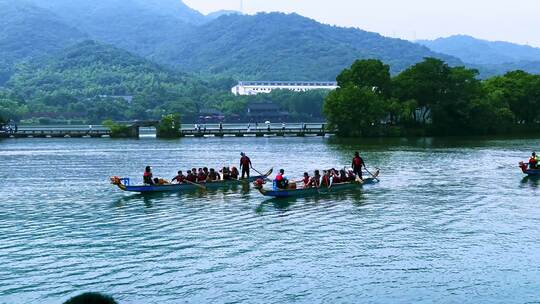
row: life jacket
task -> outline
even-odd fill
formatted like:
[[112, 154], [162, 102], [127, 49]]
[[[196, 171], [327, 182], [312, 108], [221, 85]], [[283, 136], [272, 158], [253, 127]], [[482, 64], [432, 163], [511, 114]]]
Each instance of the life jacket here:
[[178, 183], [183, 183], [185, 179], [185, 176], [184, 175], [180, 175], [175, 178]]
[[240, 162], [244, 168], [247, 167], [249, 167], [250, 162], [250, 158], [246, 156], [243, 156], [240, 161]]
[[196, 178], [197, 179], [195, 175], [191, 174], [189, 174], [186, 178], [186, 180], [192, 182], [196, 182]]
[[321, 179], [321, 185], [328, 187], [330, 186], [330, 177], [326, 175], [324, 175]]
[[152, 173], [148, 172], [144, 172], [143, 179], [144, 183], [147, 184], [153, 184], [152, 175]]
[[308, 186], [311, 182], [311, 180], [309, 176], [308, 177], [304, 177], [303, 181], [304, 185], [304, 186]]
[[341, 183], [341, 178], [338, 176], [334, 176], [333, 178], [333, 182], [336, 183]]
[[360, 168], [363, 164], [363, 159], [360, 157], [354, 157], [353, 159], [353, 163], [355, 167], [356, 168]]
[[313, 176], [315, 177], [311, 178], [311, 184], [316, 187], [318, 187], [320, 185], [320, 181], [321, 177], [319, 176]]
[[207, 177], [205, 173], [203, 172], [199, 173], [197, 176], [197, 180], [200, 182], [205, 181]]

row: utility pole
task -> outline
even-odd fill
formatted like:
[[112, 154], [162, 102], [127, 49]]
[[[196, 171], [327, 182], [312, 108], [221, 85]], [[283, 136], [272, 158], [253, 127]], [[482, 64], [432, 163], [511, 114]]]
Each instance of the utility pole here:
[[240, 10], [241, 14], [244, 14], [244, 0], [240, 0]]

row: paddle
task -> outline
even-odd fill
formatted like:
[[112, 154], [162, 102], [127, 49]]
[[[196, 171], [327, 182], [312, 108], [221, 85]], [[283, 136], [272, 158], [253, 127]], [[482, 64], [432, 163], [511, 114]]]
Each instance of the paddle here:
[[364, 168], [368, 174], [369, 173], [376, 181], [380, 182], [380, 180], [374, 175], [365, 167]]
[[205, 190], [206, 192], [207, 188], [206, 187], [200, 184], [192, 182], [188, 180], [183, 180], [187, 183], [195, 186], [201, 189], [201, 190]]
[[272, 181], [267, 177], [272, 174], [273, 170], [273, 168], [269, 170], [267, 174], [263, 174], [257, 170], [253, 167], [251, 167], [255, 172], [265, 179], [269, 181]]

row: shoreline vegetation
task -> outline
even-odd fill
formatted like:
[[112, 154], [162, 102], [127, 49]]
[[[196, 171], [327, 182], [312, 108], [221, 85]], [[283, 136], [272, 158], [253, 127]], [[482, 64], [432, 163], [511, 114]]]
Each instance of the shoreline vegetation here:
[[[225, 123], [252, 122], [245, 107], [251, 102], [275, 102], [288, 114], [288, 122], [309, 122], [326, 120], [329, 131], [340, 137], [408, 137], [470, 135], [499, 135], [540, 134], [540, 76], [518, 71], [481, 80], [476, 69], [451, 66], [439, 59], [427, 58], [396, 75], [391, 75], [390, 66], [377, 59], [358, 60], [338, 75], [337, 81], [340, 88], [330, 92], [321, 91], [293, 92], [281, 90], [254, 96], [233, 96], [229, 90], [235, 81], [227, 78], [191, 78], [186, 75], [164, 70], [141, 59], [118, 56], [118, 50], [98, 44], [88, 43], [70, 51], [70, 58], [62, 63], [61, 72], [54, 60], [36, 73], [31, 69], [32, 63], [19, 67], [19, 73], [8, 82], [7, 88], [0, 88], [0, 121], [12, 119], [25, 124], [99, 124], [105, 121], [116, 137], [127, 137], [130, 133], [129, 127], [114, 121], [137, 121], [160, 120], [166, 124], [158, 126], [159, 138], [177, 138], [180, 119], [185, 123], [199, 123], [200, 114], [206, 110], [217, 111], [222, 115], [219, 121]], [[102, 50], [100, 54], [117, 63], [112, 70], [98, 58], [84, 59], [86, 54], [95, 54], [95, 48]], [[126, 93], [138, 91], [127, 99]]]
[[427, 58], [422, 62], [414, 65], [392, 78], [389, 66], [378, 60], [358, 60], [349, 68], [344, 70], [337, 78], [339, 88], [326, 97], [323, 111], [326, 116], [330, 130], [334, 130], [339, 137], [377, 137], [479, 135], [493, 135], [540, 134], [540, 75], [534, 75], [519, 70], [484, 80], [478, 80], [478, 70], [461, 67], [452, 67], [439, 59]]

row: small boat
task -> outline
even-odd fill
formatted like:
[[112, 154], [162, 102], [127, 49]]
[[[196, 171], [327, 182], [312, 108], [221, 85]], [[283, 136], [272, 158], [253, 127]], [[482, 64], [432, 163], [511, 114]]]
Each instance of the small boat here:
[[155, 185], [142, 185], [130, 186], [130, 178], [111, 177], [111, 184], [115, 185], [120, 189], [127, 192], [148, 193], [177, 192], [187, 192], [202, 189], [217, 189], [228, 188], [237, 185], [247, 185], [259, 179], [267, 179], [272, 173], [274, 169], [270, 169], [267, 173], [261, 176], [256, 176], [245, 179], [233, 180], [222, 180], [213, 182], [199, 183], [191, 183]]
[[288, 189], [284, 190], [268, 190], [261, 187], [256, 187], [263, 196], [278, 198], [300, 197], [305, 196], [312, 196], [329, 194], [351, 189], [356, 189], [360, 188], [365, 185], [372, 185], [378, 183], [377, 173], [375, 177], [365, 179], [361, 182], [356, 181], [352, 182], [333, 184], [331, 188], [327, 188], [323, 187], [319, 188], [311, 187], [313, 188]]
[[531, 176], [540, 176], [540, 169], [530, 169], [528, 165], [528, 163], [521, 162], [520, 161], [519, 166], [524, 174]]

